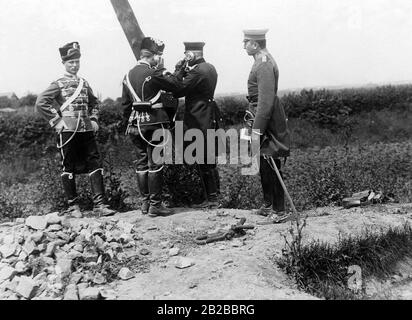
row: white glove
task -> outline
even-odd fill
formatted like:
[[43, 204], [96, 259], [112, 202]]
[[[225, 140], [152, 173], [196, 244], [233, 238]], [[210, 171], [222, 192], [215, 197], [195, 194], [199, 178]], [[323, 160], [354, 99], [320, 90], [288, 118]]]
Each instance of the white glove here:
[[67, 129], [67, 127], [64, 121], [61, 119], [56, 125], [54, 128], [56, 132], [56, 133], [60, 134], [66, 127]]
[[96, 132], [99, 130], [99, 126], [97, 122], [95, 121], [91, 121], [92, 127], [93, 127], [93, 131]]

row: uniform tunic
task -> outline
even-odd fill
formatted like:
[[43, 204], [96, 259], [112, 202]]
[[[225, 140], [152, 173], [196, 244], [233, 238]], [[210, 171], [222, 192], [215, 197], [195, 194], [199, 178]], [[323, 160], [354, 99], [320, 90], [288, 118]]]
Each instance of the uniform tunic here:
[[205, 132], [208, 129], [216, 129], [216, 113], [218, 110], [216, 104], [213, 100], [218, 78], [217, 72], [215, 68], [212, 64], [208, 63], [202, 58], [194, 62], [194, 66], [185, 74], [180, 72], [176, 74], [178, 78], [182, 80], [182, 88], [178, 91], [177, 96], [181, 97], [185, 96], [185, 106], [184, 123], [188, 129], [195, 128], [200, 129]]
[[152, 100], [161, 92], [160, 96], [156, 101], [152, 101], [152, 105], [157, 105], [162, 104], [162, 108], [143, 112], [138, 112], [134, 111], [133, 106], [134, 98], [124, 80], [123, 87], [123, 104], [125, 107], [123, 114], [125, 120], [128, 120], [129, 124], [128, 132], [130, 135], [132, 142], [136, 148], [137, 160], [135, 163], [137, 172], [155, 172], [161, 169], [161, 165], [152, 157], [154, 146], [163, 143], [152, 141], [154, 131], [163, 127], [171, 121], [167, 111], [169, 109], [176, 111], [178, 103], [177, 99], [173, 98], [168, 92], [175, 93], [181, 88], [181, 82], [173, 76], [164, 74], [164, 70], [152, 68], [148, 63], [141, 61], [128, 73], [131, 86], [141, 101], [148, 101]]
[[[87, 81], [83, 79], [84, 83], [80, 93], [77, 98], [62, 111], [59, 109], [74, 93], [79, 86], [80, 78], [73, 75], [66, 74], [61, 78], [53, 82], [37, 99], [35, 107], [37, 110], [50, 124], [53, 128], [61, 121], [65, 122], [61, 133], [59, 132], [58, 139], [62, 160], [62, 168], [64, 173], [76, 174], [91, 173], [102, 168], [101, 160], [91, 122], [92, 121], [98, 122], [99, 102]], [[53, 105], [56, 101], [58, 108]]]
[[37, 98], [36, 107], [38, 111], [50, 124], [53, 128], [61, 120], [63, 120], [65, 125], [63, 132], [72, 132], [76, 130], [78, 120], [80, 120], [77, 132], [94, 131], [90, 120], [98, 121], [99, 103], [90, 86], [87, 81], [84, 80], [84, 84], [78, 97], [62, 112], [53, 106], [53, 102], [56, 101], [59, 106], [63, 105], [65, 101], [69, 99], [77, 89], [80, 81], [79, 77], [71, 75], [65, 75], [65, 76], [51, 83], [51, 85]]
[[[275, 137], [277, 141], [287, 147], [284, 149], [289, 149], [290, 142], [289, 131], [287, 125], [286, 117], [283, 108], [280, 104], [277, 96], [279, 75], [279, 70], [275, 61], [271, 55], [265, 49], [256, 59], [249, 76], [248, 83], [248, 97], [250, 104], [250, 109], [255, 115], [255, 119], [253, 127], [254, 131], [267, 136], [271, 134]], [[261, 154], [276, 157], [284, 157], [289, 156], [289, 151], [281, 150], [273, 144], [273, 140], [262, 138]]]

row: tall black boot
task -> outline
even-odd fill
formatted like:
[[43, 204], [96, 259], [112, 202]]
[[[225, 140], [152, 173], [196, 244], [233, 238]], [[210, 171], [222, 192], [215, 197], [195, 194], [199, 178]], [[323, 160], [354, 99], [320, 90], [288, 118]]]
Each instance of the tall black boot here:
[[[283, 188], [275, 172], [274, 173], [274, 186], [273, 199], [272, 201], [273, 205], [273, 209], [279, 214], [281, 214], [285, 212], [285, 193]], [[281, 171], [281, 161], [277, 159], [276, 158], [275, 162], [278, 169], [283, 180], [283, 175]]]
[[148, 176], [148, 172], [137, 172], [137, 177], [139, 189], [141, 200], [141, 210], [144, 215], [148, 214], [149, 209], [150, 205], [150, 198], [149, 187]]
[[63, 188], [67, 198], [69, 207], [68, 208], [65, 212], [65, 214], [70, 215], [76, 218], [81, 218], [82, 216], [79, 206], [77, 203], [78, 196], [77, 195], [75, 178], [74, 174], [68, 173], [64, 173], [61, 177]]
[[104, 184], [102, 170], [96, 170], [89, 175], [93, 197], [94, 211], [103, 216], [110, 216], [115, 214], [115, 211], [108, 208], [108, 205], [106, 204]]
[[253, 212], [259, 215], [267, 216], [273, 213], [274, 186], [275, 180], [275, 173], [271, 167], [268, 162], [264, 157], [260, 157], [260, 162], [259, 169], [260, 175], [263, 194], [263, 202], [262, 206], [258, 209]]
[[160, 215], [169, 215], [173, 212], [171, 210], [163, 206], [162, 201], [162, 195], [163, 179], [162, 170], [157, 172], [149, 172], [148, 177], [148, 181], [150, 197], [150, 201], [149, 216], [154, 217]]
[[219, 206], [217, 194], [217, 188], [215, 174], [214, 169], [210, 169], [206, 170], [200, 170], [200, 174], [205, 190], [206, 196], [207, 194], [207, 198], [205, 201], [198, 205], [194, 205], [191, 207], [196, 208], [218, 208]]
[[219, 172], [217, 168], [213, 168], [212, 170], [215, 181], [217, 192], [217, 193], [219, 196], [221, 192], [220, 187], [220, 179]]

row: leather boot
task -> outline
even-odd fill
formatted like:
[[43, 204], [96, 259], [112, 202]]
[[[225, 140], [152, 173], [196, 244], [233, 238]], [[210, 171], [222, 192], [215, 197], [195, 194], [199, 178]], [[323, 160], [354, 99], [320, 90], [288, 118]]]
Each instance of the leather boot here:
[[138, 185], [140, 194], [141, 202], [141, 210], [143, 215], [149, 214], [148, 213], [150, 205], [150, 198], [149, 187], [148, 176], [148, 172], [138, 172], [137, 175]]
[[218, 196], [219, 195], [221, 194], [220, 185], [220, 179], [219, 172], [217, 168], [216, 168], [212, 169], [212, 170], [215, 181], [217, 192]]
[[64, 213], [65, 215], [69, 215], [75, 218], [81, 218], [82, 216], [79, 205], [77, 203], [77, 194], [76, 187], [75, 178], [74, 174], [70, 174], [66, 173], [61, 176], [61, 177], [63, 188], [67, 198], [69, 207], [68, 208]]
[[149, 172], [148, 176], [150, 199], [149, 216], [154, 217], [161, 215], [169, 215], [173, 212], [171, 210], [163, 206], [162, 201], [163, 176], [161, 171], [157, 172]]
[[217, 194], [217, 190], [215, 174], [214, 169], [210, 169], [205, 171], [201, 170], [200, 173], [201, 177], [206, 193], [207, 199], [203, 202], [200, 204], [194, 205], [191, 207], [196, 208], [207, 208], [214, 209], [219, 208], [219, 204]]
[[276, 174], [271, 167], [268, 162], [265, 158], [261, 157], [260, 160], [260, 165], [259, 169], [263, 194], [263, 198], [264, 202], [262, 208], [273, 208], [274, 191], [275, 177]]
[[106, 204], [104, 184], [102, 170], [96, 170], [89, 175], [93, 197], [94, 208], [94, 212], [98, 213], [100, 217], [101, 216], [110, 216], [115, 214], [115, 211], [108, 208], [108, 205]]

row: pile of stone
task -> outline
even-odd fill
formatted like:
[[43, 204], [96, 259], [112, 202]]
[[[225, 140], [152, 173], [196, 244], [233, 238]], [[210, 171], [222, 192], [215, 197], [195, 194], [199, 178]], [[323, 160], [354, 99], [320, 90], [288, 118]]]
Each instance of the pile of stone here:
[[[45, 216], [31, 216], [26, 219], [17, 219], [15, 224], [9, 230], [7, 234], [0, 234], [0, 299], [20, 299], [33, 300], [64, 299], [68, 300], [115, 299], [116, 295], [114, 291], [103, 287], [107, 282], [106, 277], [100, 273], [83, 272], [82, 268], [75, 270], [75, 261], [82, 261], [82, 266], [97, 267], [103, 263], [103, 258], [108, 259], [124, 260], [136, 251], [136, 242], [139, 238], [133, 229], [134, 225], [114, 218], [107, 218], [103, 221], [71, 220], [60, 216], [56, 213], [52, 213]], [[135, 276], [128, 268], [122, 268], [117, 277], [126, 280]]]

